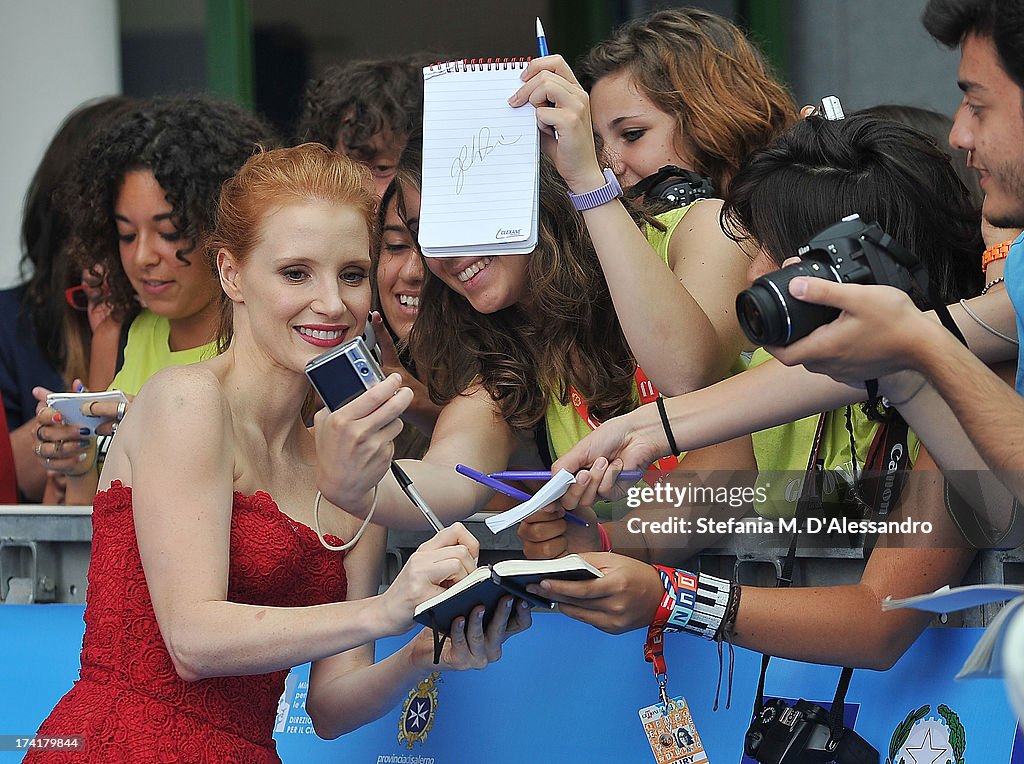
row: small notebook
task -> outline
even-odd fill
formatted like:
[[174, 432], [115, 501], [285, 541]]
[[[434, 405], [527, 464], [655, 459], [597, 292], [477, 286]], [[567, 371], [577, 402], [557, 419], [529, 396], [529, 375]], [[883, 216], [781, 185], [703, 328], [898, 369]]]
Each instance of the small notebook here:
[[548, 560], [507, 560], [478, 568], [445, 591], [418, 605], [414, 611], [414, 621], [434, 629], [441, 634], [448, 634], [453, 620], [460, 616], [467, 616], [477, 605], [484, 605], [486, 625], [501, 598], [511, 594], [535, 606], [553, 608], [554, 604], [551, 600], [527, 592], [525, 587], [544, 579], [581, 580], [603, 577], [603, 573], [578, 555], [571, 554], [564, 557]]
[[528, 62], [524, 60], [473, 60], [438, 63], [423, 69], [424, 87], [422, 194], [418, 239], [425, 257], [451, 257], [471, 255], [529, 254], [536, 248], [538, 231], [540, 135], [533, 104], [512, 108], [506, 101], [523, 84], [520, 77]]

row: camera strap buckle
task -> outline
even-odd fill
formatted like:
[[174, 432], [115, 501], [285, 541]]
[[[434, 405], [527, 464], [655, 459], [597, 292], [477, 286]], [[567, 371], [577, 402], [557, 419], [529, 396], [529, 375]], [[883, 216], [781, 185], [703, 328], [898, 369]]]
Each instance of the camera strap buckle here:
[[672, 709], [672, 702], [667, 693], [667, 674], [661, 674], [657, 676], [659, 688], [659, 694], [660, 700], [667, 712]]

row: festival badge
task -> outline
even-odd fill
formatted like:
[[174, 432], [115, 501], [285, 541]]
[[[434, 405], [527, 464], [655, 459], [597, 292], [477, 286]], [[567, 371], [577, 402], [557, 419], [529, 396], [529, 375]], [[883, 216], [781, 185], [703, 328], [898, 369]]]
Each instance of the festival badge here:
[[938, 762], [952, 764], [965, 764], [964, 754], [966, 747], [965, 730], [958, 715], [947, 705], [939, 704], [936, 709], [940, 719], [927, 716], [932, 707], [926, 704], [911, 712], [895, 729], [891, 738], [886, 764], [934, 764]]
[[434, 722], [438, 699], [438, 691], [437, 682], [441, 680], [439, 672], [434, 672], [419, 682], [415, 688], [409, 692], [402, 708], [402, 715], [399, 721], [398, 742], [405, 745], [407, 749], [412, 749], [415, 742], [423, 745]]
[[699, 764], [709, 761], [698, 734], [688, 705], [681, 696], [664, 703], [660, 702], [639, 710], [639, 714], [657, 764]]

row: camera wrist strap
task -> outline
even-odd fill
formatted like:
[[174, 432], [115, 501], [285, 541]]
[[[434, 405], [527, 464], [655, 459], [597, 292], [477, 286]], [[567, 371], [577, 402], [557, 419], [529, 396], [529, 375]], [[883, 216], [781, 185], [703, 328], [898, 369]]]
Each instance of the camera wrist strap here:
[[[812, 507], [821, 507], [821, 493], [818, 485], [821, 474], [818, 464], [825, 424], [829, 413], [821, 413], [818, 417], [815, 433], [800, 496], [798, 500], [794, 516], [798, 530], [792, 536], [789, 548], [776, 583], [776, 588], [787, 588], [791, 585], [800, 530], [805, 523]], [[829, 715], [830, 736], [827, 745], [828, 750], [833, 750], [841, 738], [844, 729], [843, 714], [846, 693], [853, 673], [853, 668], [843, 667]], [[764, 707], [764, 690], [767, 671], [772, 655], [763, 653], [753, 712], [755, 718], [760, 717]]]

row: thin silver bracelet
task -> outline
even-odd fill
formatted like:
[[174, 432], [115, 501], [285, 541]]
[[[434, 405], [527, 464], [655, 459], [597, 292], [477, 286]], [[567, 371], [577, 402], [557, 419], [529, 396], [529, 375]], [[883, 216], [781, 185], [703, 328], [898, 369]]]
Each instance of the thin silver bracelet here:
[[908, 395], [903, 401], [899, 402], [894, 401], [887, 397], [883, 397], [883, 401], [887, 406], [898, 409], [904, 406], [914, 399], [928, 383], [927, 378], [922, 376], [920, 382], [913, 392]]
[[1019, 344], [1018, 340], [1003, 333], [988, 324], [971, 309], [965, 299], [960, 299], [959, 303], [968, 315], [980, 326], [993, 335], [1003, 340], [1018, 346]]

